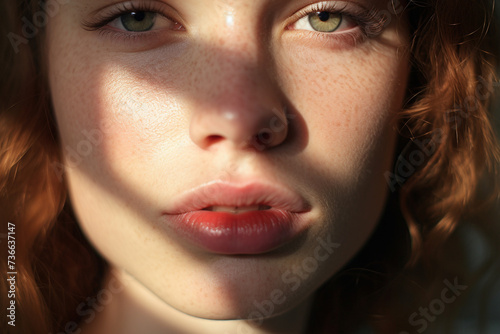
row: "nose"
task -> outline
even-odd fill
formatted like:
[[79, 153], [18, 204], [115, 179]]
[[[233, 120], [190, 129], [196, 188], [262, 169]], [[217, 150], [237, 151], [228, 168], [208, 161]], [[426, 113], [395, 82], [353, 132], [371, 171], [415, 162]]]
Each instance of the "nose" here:
[[233, 51], [224, 51], [204, 53], [204, 61], [198, 63], [195, 80], [196, 84], [198, 102], [193, 107], [189, 129], [191, 140], [203, 149], [208, 150], [224, 145], [228, 145], [235, 149], [246, 149], [250, 148], [260, 150], [269, 149], [277, 146], [285, 141], [288, 131], [286, 112], [283, 95], [275, 79], [271, 74], [273, 66], [268, 60], [261, 60], [257, 57], [251, 58], [245, 52], [237, 52]]

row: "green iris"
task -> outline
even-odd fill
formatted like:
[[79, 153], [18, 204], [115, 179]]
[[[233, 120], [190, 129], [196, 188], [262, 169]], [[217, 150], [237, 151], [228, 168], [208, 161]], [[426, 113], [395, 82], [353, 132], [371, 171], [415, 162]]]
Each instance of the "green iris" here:
[[335, 13], [324, 11], [318, 12], [309, 14], [309, 22], [314, 30], [321, 32], [332, 32], [339, 28], [342, 21], [342, 15], [339, 13]]
[[121, 22], [124, 28], [128, 31], [137, 32], [141, 32], [150, 30], [155, 24], [156, 13], [152, 12], [138, 11], [136, 12], [132, 12], [125, 14], [121, 16]]

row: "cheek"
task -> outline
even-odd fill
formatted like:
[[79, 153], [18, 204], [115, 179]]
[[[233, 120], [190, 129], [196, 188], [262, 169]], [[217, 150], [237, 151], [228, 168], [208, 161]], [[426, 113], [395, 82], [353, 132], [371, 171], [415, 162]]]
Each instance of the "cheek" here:
[[[311, 171], [307, 175], [307, 182], [314, 188], [319, 190], [322, 196], [319, 200], [324, 206], [330, 208], [327, 221], [336, 222], [325, 226], [352, 244], [360, 244], [374, 228], [384, 206], [387, 189], [385, 173], [391, 169], [397, 135], [396, 128], [396, 119], [403, 102], [408, 72], [408, 58], [394, 50], [377, 50], [368, 43], [352, 51], [347, 51], [336, 53], [286, 45], [287, 52], [281, 58], [282, 73], [284, 73], [282, 84], [293, 106], [301, 113], [307, 124], [308, 136], [308, 148], [302, 152], [300, 169]], [[294, 57], [287, 57], [287, 53], [297, 55]]]
[[111, 178], [125, 166], [132, 165], [142, 158], [150, 157], [159, 150], [179, 142], [180, 125], [187, 124], [186, 116], [181, 113], [182, 97], [179, 93], [175, 80], [183, 70], [180, 65], [175, 66], [182, 51], [177, 49], [171, 50], [160, 49], [145, 56], [110, 52], [102, 44], [97, 43], [91, 34], [82, 34], [79, 27], [72, 29], [78, 20], [69, 13], [58, 15], [47, 27], [48, 42], [49, 80], [53, 104], [65, 154], [69, 167], [77, 167], [93, 176], [102, 175], [103, 182]]
[[116, 183], [128, 178], [131, 171], [137, 174], [134, 178], [143, 178], [145, 173], [144, 162], [162, 154], [165, 160], [169, 160], [173, 157], [166, 148], [178, 146], [181, 141], [182, 129], [187, 128], [187, 117], [181, 113], [180, 98], [168, 80], [163, 80], [161, 85], [152, 81], [150, 76], [127, 70], [119, 58], [104, 62], [96, 55], [96, 60], [79, 58], [76, 54], [63, 57], [53, 55], [53, 63], [58, 64], [51, 73], [50, 79], [53, 102], [69, 173], [76, 170], [86, 173], [107, 186], [116, 187]]
[[384, 54], [373, 51], [369, 43], [352, 52], [348, 51], [338, 54], [332, 52], [301, 49], [290, 52], [298, 57], [285, 57], [281, 63], [287, 70], [282, 71], [287, 74], [282, 83], [297, 110], [301, 111], [307, 122], [310, 138], [310, 146], [319, 147], [337, 157], [349, 157], [366, 151], [375, 144], [374, 140], [387, 135], [388, 124], [392, 126], [395, 115], [399, 110], [406, 85], [406, 61], [393, 54]]
[[309, 143], [316, 156], [327, 151], [328, 155], [322, 154], [323, 159], [341, 160], [349, 164], [361, 165], [379, 145], [389, 145], [386, 150], [389, 154], [395, 135], [393, 127], [395, 119], [401, 107], [405, 90], [408, 70], [406, 56], [398, 55], [396, 50], [377, 51], [369, 42], [354, 50], [337, 53], [320, 50], [289, 46], [290, 54], [299, 55], [295, 57], [282, 56], [281, 64], [285, 67], [283, 85], [296, 109], [302, 111], [307, 123], [310, 138]]

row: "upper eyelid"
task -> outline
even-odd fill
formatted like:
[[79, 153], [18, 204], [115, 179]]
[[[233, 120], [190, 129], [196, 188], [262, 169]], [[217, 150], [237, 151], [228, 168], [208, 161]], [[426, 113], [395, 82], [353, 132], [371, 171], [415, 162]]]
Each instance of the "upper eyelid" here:
[[346, 8], [351, 6], [347, 2], [343, 1], [323, 1], [310, 4], [294, 12], [290, 17], [290, 19], [295, 21], [313, 12], [326, 10], [334, 12], [344, 12]]

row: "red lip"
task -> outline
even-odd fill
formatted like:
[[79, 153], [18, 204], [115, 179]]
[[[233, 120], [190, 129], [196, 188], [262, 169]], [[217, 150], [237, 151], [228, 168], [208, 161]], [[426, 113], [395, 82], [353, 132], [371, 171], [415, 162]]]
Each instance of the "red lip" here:
[[[171, 228], [181, 237], [200, 249], [214, 253], [227, 254], [258, 254], [271, 251], [287, 243], [299, 235], [308, 225], [304, 216], [311, 208], [303, 198], [286, 187], [273, 184], [256, 183], [236, 184], [219, 181], [215, 181], [191, 190], [181, 195], [164, 214], [167, 226]], [[251, 207], [257, 205], [270, 206], [268, 210], [256, 210], [238, 213], [207, 211], [203, 209], [213, 206]]]

